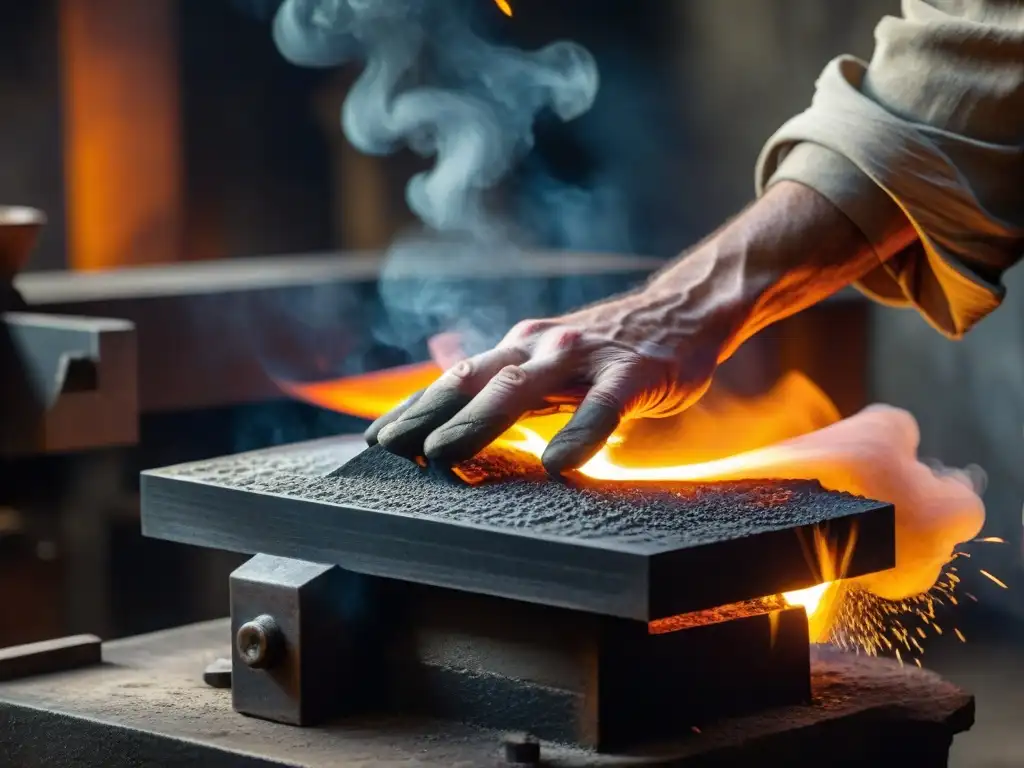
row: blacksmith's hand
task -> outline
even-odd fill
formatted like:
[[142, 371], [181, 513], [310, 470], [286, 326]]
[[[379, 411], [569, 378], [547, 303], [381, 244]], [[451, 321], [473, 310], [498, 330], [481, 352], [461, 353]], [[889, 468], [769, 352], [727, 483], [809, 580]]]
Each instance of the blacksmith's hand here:
[[[596, 453], [624, 419], [674, 415], [696, 402], [707, 388], [715, 369], [746, 339], [772, 323], [816, 303], [877, 267], [878, 253], [849, 218], [818, 192], [795, 182], [782, 181], [720, 231], [653, 278], [644, 289], [558, 318], [523, 322], [516, 326], [495, 349], [457, 363], [422, 393], [375, 422], [367, 432], [368, 441], [411, 459], [422, 457], [451, 464], [472, 457], [524, 416], [575, 406], [575, 412], [564, 428], [551, 440], [542, 458], [546, 469], [555, 474], [580, 467]], [[914, 237], [910, 225], [902, 236]]]
[[721, 345], [687, 325], [672, 322], [672, 308], [681, 301], [678, 295], [653, 296], [649, 290], [608, 301], [560, 318], [526, 321], [516, 325], [494, 349], [456, 363], [426, 390], [371, 426], [366, 438], [410, 459], [422, 456], [445, 465], [471, 458], [525, 416], [576, 409], [568, 423], [548, 446], [543, 457], [544, 466], [553, 474], [581, 466], [598, 451], [624, 418], [670, 415], [684, 409], [704, 392], [717, 362]]

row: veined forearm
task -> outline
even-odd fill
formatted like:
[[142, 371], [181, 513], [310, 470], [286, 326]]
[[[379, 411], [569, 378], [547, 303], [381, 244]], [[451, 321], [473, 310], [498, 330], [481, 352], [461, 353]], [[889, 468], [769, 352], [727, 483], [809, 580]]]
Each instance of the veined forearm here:
[[[715, 327], [721, 343], [720, 362], [730, 357], [742, 343], [767, 326], [822, 301], [866, 274], [879, 263], [876, 251], [853, 222], [820, 194], [796, 182], [779, 182], [766, 195], [682, 259], [653, 278], [645, 292], [656, 301], [672, 292], [680, 298], [676, 306], [670, 308], [668, 322], [691, 323], [698, 319]], [[917, 236], [908, 221], [907, 228], [894, 236], [902, 242], [891, 243], [890, 254], [904, 248]]]

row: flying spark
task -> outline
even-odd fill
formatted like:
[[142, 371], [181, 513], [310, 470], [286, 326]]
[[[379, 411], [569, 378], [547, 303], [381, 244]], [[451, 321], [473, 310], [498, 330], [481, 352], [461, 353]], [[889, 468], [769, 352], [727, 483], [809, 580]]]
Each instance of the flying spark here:
[[979, 570], [979, 573], [987, 578], [1000, 587], [1006, 590], [1007, 585], [999, 579], [987, 571], [985, 570]]
[[[940, 579], [928, 593], [899, 601], [886, 600], [849, 584], [840, 598], [839, 606], [827, 640], [841, 649], [871, 655], [893, 655], [902, 665], [908, 657], [919, 663], [917, 658], [924, 653], [924, 645], [931, 637], [944, 635], [944, 631], [936, 617], [939, 608], [956, 608], [960, 603], [956, 591], [961, 581], [955, 562], [960, 558], [970, 558], [969, 552], [957, 551], [950, 560]], [[978, 571], [1004, 589], [1007, 585], [987, 571]], [[964, 634], [958, 627], [953, 627], [952, 632], [960, 642], [967, 642]], [[962, 595], [976, 603], [978, 598], [965, 590]], [[993, 538], [979, 541], [993, 542]]]

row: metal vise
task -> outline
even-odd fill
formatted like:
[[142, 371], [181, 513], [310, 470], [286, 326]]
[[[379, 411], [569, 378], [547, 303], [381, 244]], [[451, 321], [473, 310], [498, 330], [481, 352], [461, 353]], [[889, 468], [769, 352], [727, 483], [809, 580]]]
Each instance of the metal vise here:
[[134, 325], [122, 320], [31, 313], [15, 285], [15, 276], [26, 264], [47, 218], [40, 210], [24, 207], [0, 207], [0, 389], [0, 457], [26, 456], [136, 443], [137, 436], [136, 354]]

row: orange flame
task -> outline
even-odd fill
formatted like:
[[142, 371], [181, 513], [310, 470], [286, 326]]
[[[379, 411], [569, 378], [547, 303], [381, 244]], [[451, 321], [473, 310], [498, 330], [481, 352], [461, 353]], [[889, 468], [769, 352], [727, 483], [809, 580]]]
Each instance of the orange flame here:
[[505, 15], [511, 17], [513, 14], [512, 8], [508, 0], [495, 0], [497, 5]]
[[362, 375], [309, 383], [277, 382], [284, 392], [295, 398], [329, 410], [371, 420], [385, 414], [412, 394], [427, 387], [440, 376], [441, 370], [432, 363], [396, 367]]
[[[984, 505], [968, 472], [953, 470], [936, 471], [917, 459], [919, 430], [910, 413], [886, 406], [872, 406], [842, 421], [832, 401], [801, 373], [790, 372], [765, 395], [744, 399], [713, 387], [697, 405], [674, 419], [628, 421], [580, 471], [594, 479], [638, 482], [764, 479], [818, 480], [825, 488], [892, 503], [896, 508], [897, 567], [848, 582], [843, 579], [853, 543], [843, 552], [833, 551], [826, 540], [816, 540], [809, 558], [818, 569], [819, 585], [782, 595], [787, 604], [803, 606], [808, 614], [812, 639], [824, 641], [836, 627], [851, 633], [866, 650], [889, 644], [865, 594], [882, 601], [889, 612], [916, 611], [935, 589], [947, 593], [954, 577], [947, 572], [955, 547], [976, 537], [984, 522]], [[366, 418], [377, 418], [435, 380], [442, 372], [436, 364], [427, 363], [312, 384], [281, 384], [292, 397], [329, 409]], [[524, 418], [499, 439], [499, 444], [540, 457], [551, 438], [569, 421], [569, 412]]]
[[[805, 376], [794, 372], [784, 376], [772, 390], [758, 398], [742, 399], [713, 388], [699, 404], [677, 419], [639, 421], [628, 425], [580, 470], [585, 475], [602, 480], [700, 480], [756, 477], [758, 465], [771, 470], [771, 454], [759, 457], [757, 450], [825, 427], [839, 420], [839, 414], [831, 400]], [[293, 397], [330, 410], [370, 420], [384, 414], [417, 391], [431, 384], [442, 372], [431, 362], [327, 381], [304, 384], [281, 382], [282, 389]], [[836, 591], [829, 583], [842, 577], [844, 556], [826, 551], [824, 543], [818, 543], [817, 556], [825, 583], [785, 595], [788, 603], [805, 607], [814, 624]], [[567, 423], [570, 413], [525, 418], [505, 433], [498, 443], [540, 457], [551, 437]], [[664, 438], [672, 433], [687, 435], [685, 443]]]

